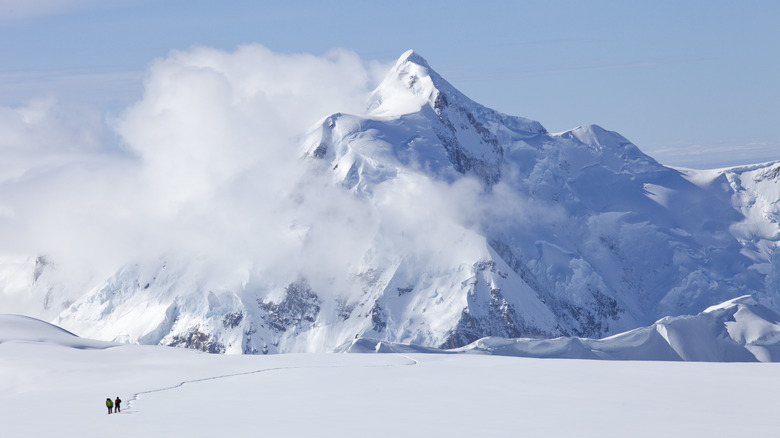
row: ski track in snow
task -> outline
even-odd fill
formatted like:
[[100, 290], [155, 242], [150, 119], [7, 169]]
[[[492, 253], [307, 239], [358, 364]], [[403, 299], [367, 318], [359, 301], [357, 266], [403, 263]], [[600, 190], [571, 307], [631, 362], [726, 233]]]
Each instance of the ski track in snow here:
[[[171, 386], [134, 393], [128, 401], [127, 406], [121, 413], [132, 413], [127, 411], [133, 409], [134, 403], [140, 399], [142, 395], [151, 394], [168, 391], [180, 388], [186, 384], [203, 382], [229, 378], [233, 377], [249, 375], [275, 371], [299, 369], [341, 368], [341, 366], [306, 366], [280, 367], [259, 369], [245, 372], [226, 374], [196, 379], [186, 380]], [[419, 361], [406, 355], [399, 355], [411, 361], [407, 364], [366, 365], [358, 367], [361, 368], [394, 367], [395, 366], [414, 366], [419, 364]]]

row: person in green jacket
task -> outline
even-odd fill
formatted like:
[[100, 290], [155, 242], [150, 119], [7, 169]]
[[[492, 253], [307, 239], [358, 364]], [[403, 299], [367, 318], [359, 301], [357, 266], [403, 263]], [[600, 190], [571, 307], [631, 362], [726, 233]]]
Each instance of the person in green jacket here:
[[107, 398], [106, 401], [106, 405], [108, 410], [108, 414], [111, 414], [114, 404], [110, 398]]

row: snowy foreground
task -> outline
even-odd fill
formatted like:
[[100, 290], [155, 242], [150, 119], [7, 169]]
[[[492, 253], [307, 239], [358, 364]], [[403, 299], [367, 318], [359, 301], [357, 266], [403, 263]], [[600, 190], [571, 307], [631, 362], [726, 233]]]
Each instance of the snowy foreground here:
[[[777, 415], [780, 363], [754, 363], [649, 362], [536, 359], [469, 354], [450, 355], [418, 354], [299, 354], [256, 356], [212, 355], [185, 349], [155, 346], [119, 345], [77, 338], [53, 326], [28, 318], [7, 316], [0, 324], [0, 437], [118, 436], [153, 437], [255, 436], [274, 437], [458, 437], [463, 436], [564, 437], [776, 437], [780, 431], [780, 419]], [[118, 396], [124, 400], [122, 414], [107, 415], [104, 400]]]

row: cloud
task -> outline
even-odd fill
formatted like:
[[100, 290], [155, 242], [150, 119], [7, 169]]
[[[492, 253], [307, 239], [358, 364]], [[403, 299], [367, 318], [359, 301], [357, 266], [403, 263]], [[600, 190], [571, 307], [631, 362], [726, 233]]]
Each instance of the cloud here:
[[356, 195], [333, 182], [332, 174], [317, 167], [321, 163], [301, 158], [303, 138], [326, 117], [336, 112], [364, 114], [369, 95], [389, 66], [364, 61], [352, 52], [337, 49], [322, 56], [275, 53], [260, 45], [247, 45], [230, 52], [203, 47], [174, 52], [152, 64], [146, 75], [142, 97], [113, 119], [91, 107], [50, 99], [37, 99], [16, 107], [0, 107], [0, 193], [0, 239], [4, 256], [31, 257], [44, 255], [81, 282], [73, 294], [81, 294], [128, 264], [176, 260], [207, 289], [241, 288], [248, 280], [279, 287], [303, 274], [320, 294], [345, 294], [355, 287], [354, 276], [367, 266], [412, 257], [415, 266], [439, 266], [446, 270], [488, 255], [479, 232], [493, 223], [517, 221], [526, 204], [501, 183], [488, 192], [476, 179], [464, 178], [451, 183], [436, 180], [409, 170], [377, 186], [370, 197]]
[[[49, 98], [34, 99], [16, 107], [0, 107], [0, 233], [4, 256], [29, 257], [45, 255], [65, 269], [103, 279], [124, 264], [175, 256], [206, 258], [211, 267], [215, 284], [232, 276], [239, 265], [255, 271], [275, 271], [280, 278], [314, 262], [301, 258], [303, 245], [318, 249], [333, 236], [345, 233], [344, 217], [358, 218], [358, 235], [371, 226], [371, 217], [361, 218], [361, 202], [309, 175], [300, 154], [300, 138], [322, 118], [338, 111], [363, 113], [368, 95], [379, 79], [375, 63], [367, 63], [351, 52], [336, 49], [322, 56], [275, 53], [260, 45], [248, 45], [231, 52], [202, 47], [176, 52], [153, 63], [147, 73], [142, 97], [113, 120], [89, 105], [74, 104]], [[343, 257], [330, 257], [336, 265], [354, 255], [344, 244]]]
[[337, 111], [362, 112], [371, 80], [359, 57], [349, 52], [333, 51], [324, 56], [276, 54], [259, 45], [248, 45], [230, 53], [208, 48], [197, 48], [184, 52], [176, 52], [151, 66], [143, 99], [128, 110], [119, 121], [118, 130], [127, 144], [144, 162], [146, 177], [161, 185], [158, 190], [166, 191], [166, 199], [181, 201], [200, 196], [208, 196], [216, 187], [252, 169], [260, 169], [273, 177], [268, 180], [284, 179], [291, 160], [297, 160], [294, 140], [319, 119]]
[[60, 152], [87, 152], [99, 150], [105, 145], [105, 132], [101, 114], [92, 108], [78, 105], [61, 105], [54, 98], [32, 99], [24, 105], [16, 107], [0, 107], [0, 149], [22, 151], [42, 154]]

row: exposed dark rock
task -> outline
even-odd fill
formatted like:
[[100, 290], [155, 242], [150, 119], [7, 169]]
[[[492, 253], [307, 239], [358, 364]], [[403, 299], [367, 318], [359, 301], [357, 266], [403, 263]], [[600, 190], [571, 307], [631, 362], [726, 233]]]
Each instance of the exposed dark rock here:
[[775, 165], [765, 170], [758, 175], [753, 178], [754, 182], [760, 182], [764, 180], [774, 180], [776, 183], [780, 178], [780, 165]]
[[[509, 338], [528, 337], [549, 337], [551, 333], [545, 333], [535, 328], [527, 326], [519, 316], [513, 306], [505, 299], [500, 288], [491, 288], [489, 292], [491, 299], [487, 306], [487, 315], [480, 317], [474, 316], [468, 308], [463, 310], [459, 321], [440, 348], [455, 348], [463, 346], [487, 336], [496, 336]], [[494, 262], [488, 261], [475, 264], [485, 269], [494, 269]]]
[[596, 302], [592, 306], [593, 310], [599, 315], [605, 319], [618, 320], [620, 316], [625, 310], [619, 306], [618, 301], [596, 289], [591, 289], [590, 291]]
[[544, 291], [539, 282], [528, 267], [526, 265], [519, 257], [514, 254], [508, 244], [501, 240], [494, 239], [490, 241], [490, 245], [496, 252], [519, 277], [527, 284], [538, 293], [540, 293], [540, 298], [544, 301], [545, 295]]
[[445, 109], [449, 104], [446, 96], [444, 93], [438, 92], [434, 102], [434, 109], [436, 110], [437, 114], [441, 114], [441, 111]]
[[205, 333], [201, 332], [199, 326], [194, 326], [184, 336], [175, 336], [164, 345], [188, 348], [210, 353], [221, 354], [225, 352], [225, 346], [214, 338]]
[[412, 285], [410, 285], [406, 287], [400, 287], [396, 288], [398, 292], [398, 296], [401, 296], [412, 292], [414, 288], [414, 286]]
[[357, 304], [347, 304], [344, 302], [338, 302], [338, 308], [337, 312], [339, 317], [343, 320], [349, 319]]
[[235, 328], [240, 324], [243, 319], [244, 315], [239, 312], [232, 312], [234, 313], [229, 313], [224, 316], [222, 321], [225, 328]]
[[314, 150], [311, 154], [313, 158], [324, 158], [327, 153], [328, 147], [324, 142], [321, 142]]
[[[600, 337], [609, 332], [608, 320], [618, 320], [625, 310], [620, 307], [617, 301], [595, 288], [589, 287], [589, 291], [595, 300], [589, 308], [574, 304], [561, 297], [555, 297], [545, 289], [528, 268], [511, 250], [507, 244], [500, 240], [491, 240], [490, 245], [519, 276], [532, 288], [539, 294], [541, 300], [548, 305], [550, 309], [556, 316], [560, 323], [559, 328], [566, 327], [561, 334], [585, 337]], [[619, 250], [609, 240], [601, 238], [602, 243], [612, 251]]]
[[474, 128], [480, 135], [485, 143], [493, 146], [493, 151], [497, 153], [499, 156], [503, 156], [503, 149], [500, 147], [498, 139], [480, 122], [478, 121], [472, 113], [467, 113], [466, 116], [470, 123]]
[[496, 163], [489, 159], [483, 159], [475, 157], [468, 153], [465, 149], [458, 141], [455, 135], [456, 129], [446, 117], [441, 120], [449, 130], [437, 129], [434, 130], [446, 153], [449, 160], [452, 164], [454, 169], [461, 174], [471, 174], [480, 178], [487, 186], [491, 186], [497, 183], [501, 178], [501, 169]]
[[382, 332], [386, 328], [387, 324], [387, 317], [382, 308], [380, 304], [377, 301], [371, 309], [371, 318], [373, 326], [374, 331], [378, 332]]
[[458, 323], [444, 342], [439, 348], [443, 348], [447, 349], [456, 348], [469, 344], [483, 337], [482, 332], [481, 325], [478, 320], [470, 315], [468, 309], [464, 309]]
[[474, 267], [475, 272], [484, 271], [489, 271], [498, 275], [502, 278], [506, 279], [509, 274], [502, 272], [496, 268], [496, 264], [494, 260], [485, 260], [483, 261], [479, 261], [473, 264], [473, 269]]
[[589, 308], [573, 304], [563, 300], [556, 300], [554, 304], [551, 308], [564, 325], [571, 327], [572, 335], [583, 337], [600, 338], [609, 332], [609, 320], [619, 320], [621, 314], [625, 311], [614, 298], [609, 297], [597, 289], [589, 288], [589, 291], [594, 299]]
[[314, 293], [305, 281], [302, 280], [295, 283], [291, 283], [285, 290], [284, 298], [279, 303], [265, 302], [258, 300], [259, 307], [267, 312], [266, 321], [272, 329], [280, 333], [301, 325], [307, 323], [311, 325], [314, 323], [320, 311], [320, 300], [316, 293]]

